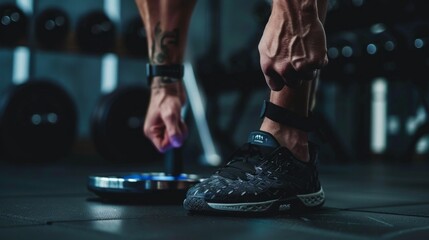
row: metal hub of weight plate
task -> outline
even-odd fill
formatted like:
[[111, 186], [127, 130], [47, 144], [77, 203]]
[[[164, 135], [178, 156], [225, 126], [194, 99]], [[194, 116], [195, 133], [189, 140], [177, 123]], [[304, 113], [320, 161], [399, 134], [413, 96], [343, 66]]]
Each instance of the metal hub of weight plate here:
[[143, 135], [143, 125], [149, 101], [149, 91], [143, 87], [137, 86], [133, 86], [115, 90], [115, 91], [102, 97], [96, 107], [91, 119], [91, 128], [93, 141], [99, 154], [106, 159], [117, 162], [152, 162], [160, 159], [161, 155], [157, 152], [151, 142]]
[[157, 203], [163, 203], [183, 201], [187, 190], [192, 186], [202, 181], [202, 178], [197, 175], [189, 174], [182, 174], [175, 176], [166, 175], [165, 173], [127, 173], [97, 174], [88, 177], [88, 189], [103, 198], [118, 201], [133, 201]]
[[2, 154], [7, 158], [14, 161], [36, 162], [43, 162], [55, 160], [66, 155], [74, 142], [77, 117], [75, 105], [71, 98], [66, 91], [57, 85], [51, 82], [42, 80], [31, 80], [25, 83], [13, 86], [0, 96], [0, 146]]

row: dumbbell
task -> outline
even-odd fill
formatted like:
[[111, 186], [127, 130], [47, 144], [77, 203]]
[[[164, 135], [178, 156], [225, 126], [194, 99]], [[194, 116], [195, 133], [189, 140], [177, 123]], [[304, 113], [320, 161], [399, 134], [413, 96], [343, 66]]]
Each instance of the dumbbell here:
[[18, 43], [25, 37], [27, 30], [28, 21], [27, 17], [21, 9], [14, 4], [2, 4], [0, 7], [0, 44], [7, 45], [13, 45]]
[[49, 8], [44, 10], [37, 16], [36, 21], [36, 28], [35, 35], [37, 40], [40, 45], [46, 48], [57, 48], [63, 45], [65, 41], [69, 31], [70, 27], [70, 21], [68, 16], [63, 10], [56, 8]]
[[93, 11], [86, 14], [78, 20], [76, 34], [77, 43], [81, 49], [87, 52], [94, 53], [101, 53], [105, 52], [112, 51], [115, 46], [115, 39], [116, 29], [113, 23], [104, 12], [100, 11]]
[[404, 36], [394, 29], [383, 24], [377, 24], [370, 27], [359, 32], [359, 41], [361, 45], [362, 53], [361, 69], [365, 70], [367, 77], [388, 77], [389, 79], [402, 77], [400, 75], [405, 73], [404, 68], [404, 61], [406, 61], [404, 57], [407, 52], [406, 45], [406, 40]]
[[25, 83], [11, 86], [0, 97], [0, 150], [3, 157], [14, 162], [50, 162], [66, 156], [74, 142], [76, 129], [77, 115], [75, 106], [73, 100], [64, 89], [51, 81], [31, 79]]
[[[161, 157], [150, 142], [143, 134], [142, 128], [149, 101], [149, 92], [146, 88], [139, 86], [131, 86], [115, 90], [109, 94], [102, 97], [92, 115], [91, 127], [93, 140], [97, 150], [104, 158], [117, 162], [124, 162], [131, 161], [144, 163], [159, 160]], [[182, 201], [188, 188], [200, 181], [201, 177], [191, 174], [182, 174], [183, 161], [180, 149], [168, 151], [164, 156], [165, 172], [148, 172], [144, 173], [138, 172], [108, 173], [90, 175], [88, 179], [88, 189], [102, 198], [119, 201], [126, 201], [173, 202]]]
[[147, 39], [145, 29], [142, 21], [140, 17], [141, 16], [137, 16], [133, 18], [132, 18], [127, 25], [123, 37], [124, 40], [124, 44], [129, 54], [138, 56], [143, 57], [147, 57], [148, 55], [147, 44]]
[[321, 70], [321, 77], [325, 80], [332, 81], [345, 82], [345, 81], [357, 78], [359, 73], [359, 59], [361, 56], [361, 47], [358, 41], [358, 37], [356, 33], [351, 31], [341, 32], [337, 34], [332, 34], [328, 37], [327, 48], [327, 53], [329, 60], [329, 64]]

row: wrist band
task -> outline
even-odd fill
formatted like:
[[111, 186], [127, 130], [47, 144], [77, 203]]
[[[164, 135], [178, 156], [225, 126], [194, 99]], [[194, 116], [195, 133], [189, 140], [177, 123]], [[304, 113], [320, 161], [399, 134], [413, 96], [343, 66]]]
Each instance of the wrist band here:
[[[153, 77], [159, 76], [172, 78], [171, 83], [179, 81], [181, 81], [183, 77], [184, 73], [184, 67], [182, 64], [166, 65], [155, 65], [147, 64], [146, 67], [146, 73], [147, 77], [148, 85], [151, 86]], [[172, 80], [177, 78], [177, 81]]]

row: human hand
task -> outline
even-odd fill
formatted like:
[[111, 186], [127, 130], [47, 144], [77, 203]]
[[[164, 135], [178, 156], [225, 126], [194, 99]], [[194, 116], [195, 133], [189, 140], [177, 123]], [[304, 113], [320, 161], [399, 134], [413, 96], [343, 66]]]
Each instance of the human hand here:
[[282, 89], [285, 84], [289, 86], [297, 86], [304, 80], [311, 80], [315, 78], [317, 74], [317, 70], [326, 65], [328, 61], [326, 53], [326, 40], [323, 25], [319, 19], [316, 0], [273, 0], [273, 9], [270, 17], [258, 46], [261, 67], [268, 85], [274, 91], [278, 91]]
[[155, 77], [151, 87], [151, 97], [145, 120], [144, 129], [145, 135], [151, 140], [154, 145], [160, 152], [164, 152], [170, 149], [180, 147], [187, 135], [187, 127], [181, 117], [181, 110], [185, 102], [186, 97], [184, 88], [181, 82], [169, 83], [163, 83], [161, 77]]

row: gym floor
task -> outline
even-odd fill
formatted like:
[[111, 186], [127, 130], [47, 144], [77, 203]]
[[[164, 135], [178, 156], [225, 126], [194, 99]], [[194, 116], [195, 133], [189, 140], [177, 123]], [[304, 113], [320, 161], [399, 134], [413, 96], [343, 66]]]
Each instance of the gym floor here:
[[[429, 179], [427, 175], [429, 166], [425, 164], [416, 164], [412, 166], [360, 165], [323, 165], [320, 170], [322, 183], [327, 196], [325, 206], [319, 211], [312, 213], [286, 213], [274, 216], [256, 216], [252, 217], [234, 216], [210, 216], [188, 214], [180, 204], [120, 203], [105, 202], [86, 190], [86, 179], [89, 174], [99, 172], [138, 171], [150, 171], [159, 170], [162, 166], [153, 165], [144, 167], [128, 164], [105, 165], [102, 161], [94, 161], [80, 157], [71, 157], [65, 161], [44, 166], [14, 165], [3, 163], [0, 168], [0, 239], [122, 239], [312, 239], [423, 239], [429, 237]], [[214, 169], [188, 166], [186, 171], [208, 174]]]

